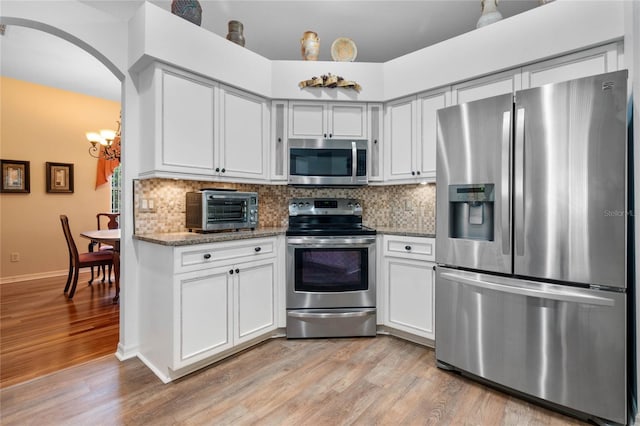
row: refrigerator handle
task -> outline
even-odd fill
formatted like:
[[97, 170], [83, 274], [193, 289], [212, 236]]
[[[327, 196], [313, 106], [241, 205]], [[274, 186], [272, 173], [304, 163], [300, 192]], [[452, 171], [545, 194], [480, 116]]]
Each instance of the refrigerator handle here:
[[510, 200], [509, 196], [510, 190], [510, 147], [511, 111], [505, 111], [503, 114], [502, 141], [502, 158], [501, 205], [502, 252], [506, 255], [510, 254], [510, 243], [511, 239], [509, 218], [510, 220]]
[[546, 289], [531, 287], [517, 286], [513, 286], [465, 276], [459, 274], [447, 272], [442, 272], [441, 277], [445, 279], [483, 289], [492, 290], [506, 293], [556, 301], [604, 306], [615, 306], [615, 300], [610, 298], [577, 293], [560, 289]]
[[524, 177], [525, 173], [524, 166], [525, 162], [524, 159], [524, 138], [525, 112], [525, 108], [518, 108], [516, 113], [515, 134], [515, 175], [514, 180], [515, 188], [515, 217], [514, 221], [515, 235], [515, 251], [516, 256], [524, 256], [524, 223], [525, 219], [524, 204]]

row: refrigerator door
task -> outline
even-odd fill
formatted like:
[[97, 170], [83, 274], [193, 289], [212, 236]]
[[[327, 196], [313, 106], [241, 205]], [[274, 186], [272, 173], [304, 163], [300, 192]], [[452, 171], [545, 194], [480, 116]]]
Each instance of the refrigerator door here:
[[545, 279], [626, 288], [626, 92], [627, 71], [620, 71], [521, 91], [516, 94], [515, 118], [514, 175], [514, 274]]
[[436, 196], [437, 200], [436, 225], [436, 259], [438, 263], [483, 270], [507, 273], [512, 273], [510, 221], [511, 121], [513, 97], [509, 94], [442, 109], [438, 111], [437, 162]]
[[437, 267], [435, 292], [436, 296], [436, 358], [440, 362], [510, 388], [574, 410], [621, 423], [626, 423], [626, 294], [619, 292], [592, 290], [520, 280]]

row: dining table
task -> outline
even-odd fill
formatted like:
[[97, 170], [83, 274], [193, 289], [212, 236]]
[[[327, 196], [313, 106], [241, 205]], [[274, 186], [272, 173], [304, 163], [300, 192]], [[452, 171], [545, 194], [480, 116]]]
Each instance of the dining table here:
[[80, 233], [81, 236], [95, 242], [107, 244], [114, 247], [113, 261], [116, 289], [116, 293], [113, 302], [115, 303], [119, 301], [120, 283], [120, 247], [121, 229], [105, 229], [103, 230], [94, 230], [84, 231]]

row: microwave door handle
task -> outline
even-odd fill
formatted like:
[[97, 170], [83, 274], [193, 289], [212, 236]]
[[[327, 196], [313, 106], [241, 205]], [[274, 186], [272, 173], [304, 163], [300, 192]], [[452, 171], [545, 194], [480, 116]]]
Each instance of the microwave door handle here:
[[351, 179], [353, 184], [355, 184], [357, 179], [357, 148], [356, 143], [357, 142], [353, 141], [351, 142], [352, 148], [352, 172]]

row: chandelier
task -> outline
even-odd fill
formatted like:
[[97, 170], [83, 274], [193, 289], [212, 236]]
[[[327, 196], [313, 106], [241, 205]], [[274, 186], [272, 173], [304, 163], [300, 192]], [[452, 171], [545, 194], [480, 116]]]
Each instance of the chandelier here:
[[103, 158], [106, 160], [116, 160], [120, 161], [121, 155], [121, 150], [120, 121], [117, 121], [118, 126], [116, 131], [105, 129], [98, 132], [86, 132], [86, 139], [90, 142], [91, 146], [89, 150], [90, 155], [95, 158]]

